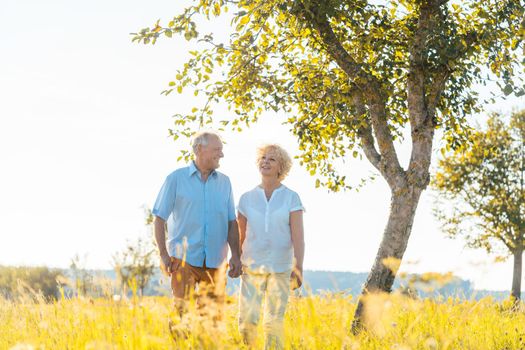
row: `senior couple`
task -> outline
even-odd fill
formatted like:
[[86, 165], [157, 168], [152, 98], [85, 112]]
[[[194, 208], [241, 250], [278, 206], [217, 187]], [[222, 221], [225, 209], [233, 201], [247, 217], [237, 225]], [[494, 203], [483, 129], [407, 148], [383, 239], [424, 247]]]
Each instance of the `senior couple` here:
[[[302, 283], [304, 248], [303, 213], [304, 209], [298, 194], [281, 183], [290, 170], [292, 162], [286, 151], [277, 145], [266, 145], [257, 149], [256, 163], [261, 176], [260, 183], [240, 197], [236, 213], [231, 183], [228, 177], [216, 170], [223, 155], [223, 144], [218, 134], [206, 131], [195, 134], [191, 145], [196, 159], [187, 166], [176, 170], [168, 175], [159, 193], [152, 211], [155, 218], [155, 236], [161, 259], [161, 268], [171, 276], [171, 285], [176, 307], [183, 316], [185, 303], [197, 288], [204, 290], [219, 304], [223, 302], [225, 291], [226, 259], [229, 245], [231, 255], [228, 274], [231, 278], [242, 277], [239, 300], [239, 329], [245, 342], [253, 346], [260, 314], [264, 304], [264, 318], [265, 348], [283, 348], [283, 321], [290, 290], [300, 287]], [[168, 233], [167, 240], [165, 230], [167, 224]]]

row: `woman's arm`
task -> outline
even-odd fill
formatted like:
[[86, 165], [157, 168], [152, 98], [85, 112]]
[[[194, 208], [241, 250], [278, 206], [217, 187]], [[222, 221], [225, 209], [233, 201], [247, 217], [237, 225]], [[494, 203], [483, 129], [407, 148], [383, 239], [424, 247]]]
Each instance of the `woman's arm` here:
[[295, 289], [299, 288], [302, 284], [303, 280], [303, 265], [305, 245], [304, 238], [303, 215], [303, 210], [298, 210], [290, 213], [290, 223], [292, 244], [294, 249], [294, 265], [291, 276], [292, 288]]

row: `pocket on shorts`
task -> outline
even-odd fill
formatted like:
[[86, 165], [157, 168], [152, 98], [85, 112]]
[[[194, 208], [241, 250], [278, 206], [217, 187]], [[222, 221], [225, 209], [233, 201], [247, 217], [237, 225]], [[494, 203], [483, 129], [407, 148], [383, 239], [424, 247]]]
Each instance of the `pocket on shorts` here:
[[172, 257], [171, 260], [171, 269], [172, 273], [175, 272], [177, 272], [180, 268], [182, 264], [182, 261], [179, 259]]

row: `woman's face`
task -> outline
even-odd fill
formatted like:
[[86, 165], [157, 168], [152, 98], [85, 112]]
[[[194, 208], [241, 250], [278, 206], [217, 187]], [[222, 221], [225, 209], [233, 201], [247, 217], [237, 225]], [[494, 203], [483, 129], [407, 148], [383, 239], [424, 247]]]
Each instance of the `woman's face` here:
[[259, 160], [258, 164], [259, 166], [259, 170], [262, 176], [266, 176], [278, 178], [279, 177], [280, 165], [277, 159], [276, 151], [269, 149], [263, 154]]

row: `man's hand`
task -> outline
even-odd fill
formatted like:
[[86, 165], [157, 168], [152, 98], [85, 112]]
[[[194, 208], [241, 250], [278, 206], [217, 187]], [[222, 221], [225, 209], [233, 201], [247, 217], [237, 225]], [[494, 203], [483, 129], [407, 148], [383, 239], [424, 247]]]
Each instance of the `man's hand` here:
[[301, 287], [303, 282], [303, 269], [301, 268], [297, 268], [297, 267], [293, 269], [290, 277], [291, 279], [291, 285], [292, 291]]
[[240, 259], [238, 256], [234, 257], [232, 255], [232, 257], [229, 262], [229, 269], [228, 273], [229, 277], [234, 278], [236, 278], [240, 276], [242, 272], [242, 267]]
[[168, 276], [171, 276], [172, 270], [172, 264], [171, 257], [167, 254], [163, 254], [165, 255], [161, 255], [160, 267], [163, 272]]

